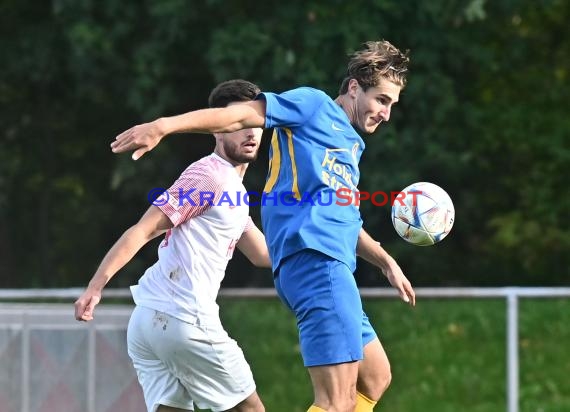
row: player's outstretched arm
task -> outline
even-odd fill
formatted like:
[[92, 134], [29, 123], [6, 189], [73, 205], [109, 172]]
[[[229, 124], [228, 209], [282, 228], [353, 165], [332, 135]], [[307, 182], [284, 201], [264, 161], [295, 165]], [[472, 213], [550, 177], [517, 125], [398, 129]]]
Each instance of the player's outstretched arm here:
[[93, 314], [95, 306], [100, 302], [101, 298], [102, 290], [109, 281], [125, 264], [129, 262], [138, 251], [150, 240], [164, 233], [172, 227], [172, 223], [164, 213], [155, 206], [152, 206], [135, 225], [126, 230], [119, 239], [106, 254], [83, 294], [79, 297], [75, 303], [75, 318], [79, 321], [88, 321], [93, 319]]
[[238, 249], [256, 266], [261, 267], [271, 267], [271, 263], [264, 235], [254, 224], [251, 229], [243, 233], [237, 245]]
[[135, 161], [152, 149], [168, 134], [187, 132], [196, 133], [226, 133], [248, 128], [262, 128], [265, 124], [265, 100], [259, 100], [240, 103], [221, 108], [202, 109], [171, 117], [164, 117], [151, 122], [135, 126], [119, 134], [111, 144], [112, 152], [117, 153], [134, 151], [132, 157]]
[[403, 273], [401, 269], [394, 259], [381, 247], [380, 243], [375, 241], [364, 229], [360, 230], [357, 246], [357, 255], [361, 257], [370, 263], [380, 268], [383, 273], [387, 278], [392, 286], [397, 289], [402, 300], [415, 306], [415, 293], [409, 281]]

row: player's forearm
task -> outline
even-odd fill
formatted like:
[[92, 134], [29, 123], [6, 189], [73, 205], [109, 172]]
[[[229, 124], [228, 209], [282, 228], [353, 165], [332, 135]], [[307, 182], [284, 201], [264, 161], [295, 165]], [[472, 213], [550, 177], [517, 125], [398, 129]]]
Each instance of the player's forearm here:
[[264, 252], [260, 252], [250, 257], [250, 261], [257, 267], [270, 268], [272, 267], [271, 261], [269, 255], [269, 254], [266, 249]]
[[104, 287], [120, 269], [124, 267], [134, 256], [150, 239], [147, 234], [135, 225], [127, 230], [112, 247], [104, 257], [95, 274], [89, 283], [88, 288], [102, 290]]
[[169, 117], [164, 117], [157, 120], [157, 126], [163, 137], [169, 134], [186, 132], [199, 133], [226, 133], [235, 131], [250, 127], [264, 127], [264, 119], [251, 107], [244, 104], [234, 105], [223, 108], [215, 108], [198, 110], [175, 116]]
[[361, 257], [368, 262], [380, 268], [384, 272], [390, 265], [393, 259], [382, 247], [379, 242], [375, 241], [364, 229], [361, 229], [358, 239], [356, 253]]
[[243, 233], [242, 236], [237, 244], [238, 249], [250, 260], [250, 262], [256, 266], [270, 268], [271, 266], [271, 262], [269, 253], [263, 233], [254, 225], [251, 229]]

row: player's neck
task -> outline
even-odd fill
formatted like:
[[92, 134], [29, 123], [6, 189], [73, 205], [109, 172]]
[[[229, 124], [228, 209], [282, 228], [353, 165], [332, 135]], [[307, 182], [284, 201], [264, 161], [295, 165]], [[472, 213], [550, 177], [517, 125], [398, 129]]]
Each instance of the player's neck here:
[[243, 178], [247, 169], [248, 165], [249, 164], [237, 164], [239, 165], [234, 165], [234, 168], [239, 176], [242, 178]]
[[345, 94], [343, 95], [339, 95], [334, 101], [339, 107], [343, 109], [343, 110], [347, 116], [351, 124], [353, 124], [354, 120], [354, 108], [350, 101], [349, 97]]
[[237, 175], [243, 178], [249, 164], [250, 163], [238, 163], [229, 158], [217, 148], [214, 149], [214, 154], [215, 154], [233, 166], [236, 171]]

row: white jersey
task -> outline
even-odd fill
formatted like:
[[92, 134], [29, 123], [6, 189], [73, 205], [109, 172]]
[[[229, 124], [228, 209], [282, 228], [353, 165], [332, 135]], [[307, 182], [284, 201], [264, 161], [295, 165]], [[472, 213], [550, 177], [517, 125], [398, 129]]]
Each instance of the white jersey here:
[[136, 304], [168, 314], [185, 322], [194, 323], [199, 316], [218, 316], [217, 296], [228, 262], [231, 258], [236, 244], [244, 232], [254, 226], [249, 216], [246, 192], [241, 179], [233, 165], [215, 154], [211, 154], [190, 165], [162, 198], [168, 196], [168, 202], [162, 206], [158, 206], [167, 215], [174, 225], [166, 234], [158, 249], [159, 260], [146, 271], [139, 281], [137, 286], [132, 286], [131, 290]]

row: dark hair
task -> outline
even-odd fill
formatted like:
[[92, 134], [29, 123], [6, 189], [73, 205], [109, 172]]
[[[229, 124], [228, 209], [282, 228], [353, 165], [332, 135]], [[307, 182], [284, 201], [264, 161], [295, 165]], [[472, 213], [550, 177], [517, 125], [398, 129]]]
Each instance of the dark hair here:
[[261, 91], [258, 86], [248, 81], [240, 79], [236, 79], [219, 83], [212, 91], [208, 99], [208, 104], [210, 108], [217, 108], [226, 107], [229, 103], [236, 102], [252, 101]]
[[408, 69], [409, 57], [408, 58], [409, 51], [402, 52], [390, 43], [387, 40], [366, 42], [363, 49], [352, 54], [348, 64], [347, 73], [339, 90], [339, 94], [343, 94], [347, 92], [348, 88], [348, 84], [351, 79], [356, 79], [365, 92], [369, 87], [375, 87], [379, 85], [381, 79], [384, 78], [398, 85], [403, 88], [406, 83], [406, 73]]

